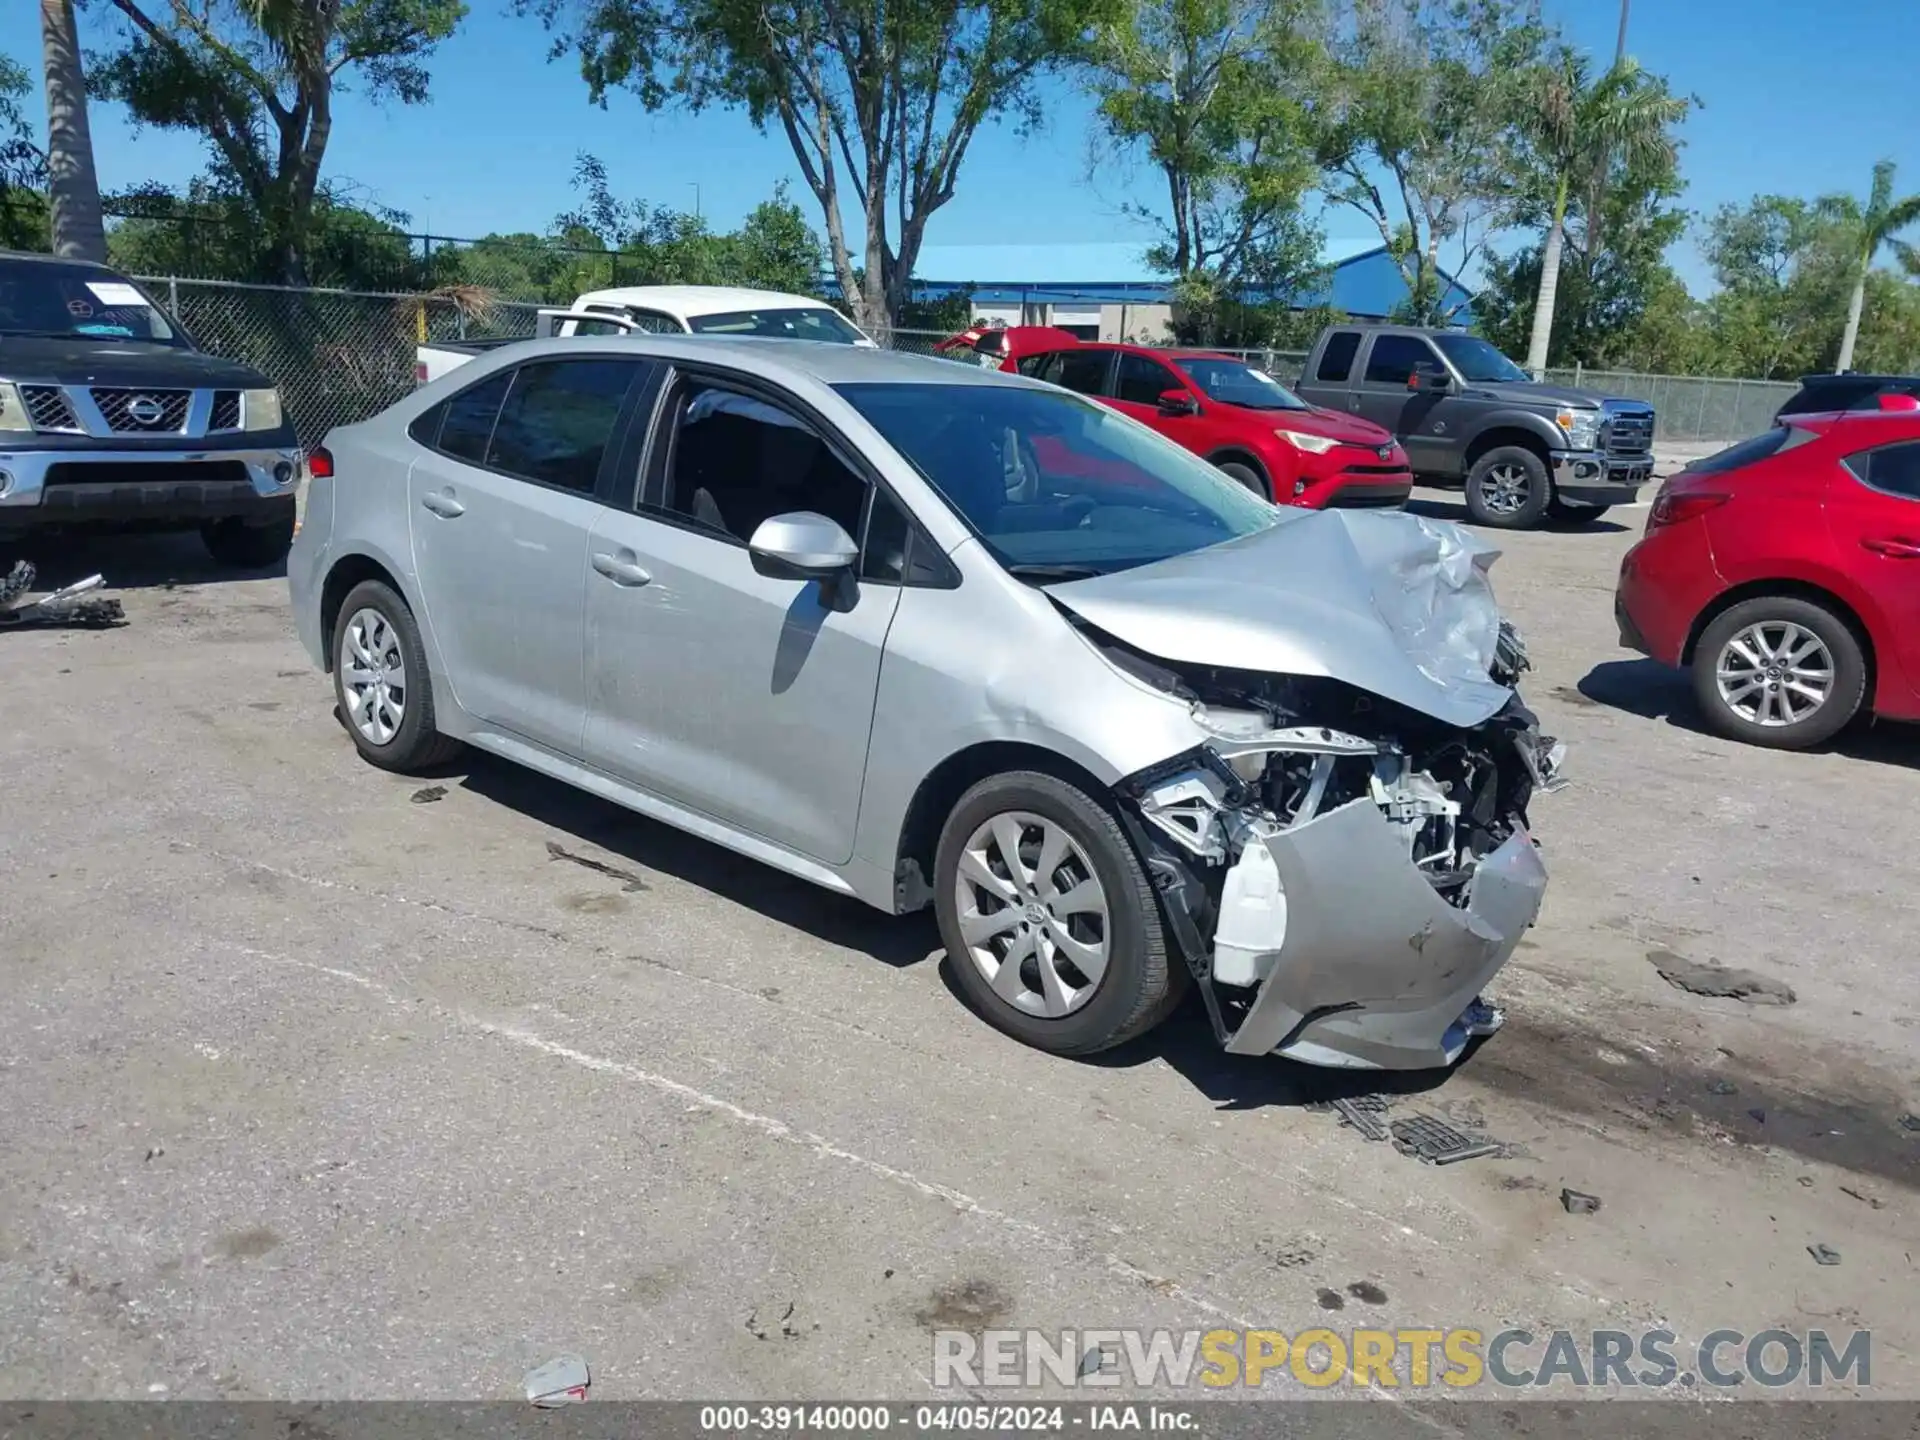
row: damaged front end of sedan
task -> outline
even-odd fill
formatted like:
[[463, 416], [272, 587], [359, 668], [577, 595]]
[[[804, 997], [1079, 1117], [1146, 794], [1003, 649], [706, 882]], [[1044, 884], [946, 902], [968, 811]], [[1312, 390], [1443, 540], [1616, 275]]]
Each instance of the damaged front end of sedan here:
[[[1494, 607], [1485, 572], [1497, 554], [1457, 527], [1406, 517], [1345, 514], [1304, 543], [1308, 529], [1246, 548], [1265, 565], [1295, 561], [1311, 600], [1299, 625], [1264, 623], [1255, 637], [1234, 619], [1209, 640], [1205, 598], [1189, 591], [1181, 636], [1145, 635], [1153, 650], [1120, 635], [1143, 632], [1120, 584], [1056, 593], [1089, 640], [1135, 679], [1187, 701], [1203, 739], [1191, 749], [1129, 776], [1116, 787], [1122, 818], [1151, 871], [1172, 933], [1225, 1049], [1334, 1067], [1412, 1069], [1452, 1065], [1473, 1038], [1497, 1030], [1503, 1016], [1481, 996], [1538, 914], [1548, 876], [1527, 825], [1533, 795], [1556, 787], [1565, 747], [1543, 733], [1515, 690], [1528, 661], [1520, 638]], [[1342, 611], [1351, 622], [1329, 637], [1314, 612]], [[1231, 651], [1259, 668], [1214, 663]]]

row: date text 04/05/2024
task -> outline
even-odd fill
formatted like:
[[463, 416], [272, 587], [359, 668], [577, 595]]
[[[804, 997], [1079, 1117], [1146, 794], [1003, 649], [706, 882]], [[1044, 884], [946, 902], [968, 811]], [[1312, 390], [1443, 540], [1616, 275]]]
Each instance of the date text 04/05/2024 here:
[[938, 1403], [909, 1406], [871, 1405], [703, 1405], [698, 1421], [701, 1432], [710, 1435], [832, 1433], [866, 1434], [896, 1429], [909, 1432], [1058, 1433], [1074, 1430], [1194, 1432], [1199, 1421], [1188, 1408], [1151, 1404], [1016, 1405], [964, 1403]]

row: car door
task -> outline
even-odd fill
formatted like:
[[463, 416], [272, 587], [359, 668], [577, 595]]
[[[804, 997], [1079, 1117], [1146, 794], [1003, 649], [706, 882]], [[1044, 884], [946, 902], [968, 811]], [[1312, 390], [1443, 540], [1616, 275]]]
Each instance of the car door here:
[[1415, 472], [1451, 473], [1459, 447], [1453, 409], [1458, 405], [1446, 393], [1412, 391], [1409, 380], [1416, 368], [1436, 370], [1451, 377], [1452, 372], [1434, 346], [1421, 336], [1391, 332], [1374, 333], [1350, 392], [1352, 410], [1395, 434], [1401, 441]]
[[1840, 563], [1849, 569], [1879, 618], [1867, 617], [1880, 647], [1892, 647], [1892, 660], [1906, 690], [1910, 707], [1920, 702], [1920, 440], [1909, 440], [1865, 449], [1847, 456], [1829, 487], [1825, 512]]
[[[661, 408], [638, 504], [604, 510], [593, 527], [586, 612], [587, 727], [584, 749], [590, 764], [643, 789], [828, 864], [851, 858], [883, 647], [899, 600], [900, 528], [906, 522], [848, 445], [784, 397], [724, 376], [682, 376]], [[829, 516], [864, 544], [860, 571], [851, 585], [771, 577], [757, 573], [746, 545], [760, 521], [802, 509]]]
[[[1163, 363], [1152, 357], [1121, 351], [1111, 377], [1108, 401], [1115, 408], [1192, 450], [1204, 449], [1199, 433], [1204, 423], [1201, 413], [1201, 399], [1184, 380]], [[1170, 390], [1182, 394], [1195, 403], [1191, 413], [1176, 415], [1164, 414], [1160, 406], [1160, 396]]]
[[419, 590], [455, 700], [471, 716], [569, 754], [577, 753], [585, 718], [581, 636], [587, 567], [587, 537], [602, 507], [596, 497], [629, 397], [655, 367], [638, 359], [586, 356], [529, 362], [495, 372], [450, 398], [409, 473], [408, 494], [413, 554]]

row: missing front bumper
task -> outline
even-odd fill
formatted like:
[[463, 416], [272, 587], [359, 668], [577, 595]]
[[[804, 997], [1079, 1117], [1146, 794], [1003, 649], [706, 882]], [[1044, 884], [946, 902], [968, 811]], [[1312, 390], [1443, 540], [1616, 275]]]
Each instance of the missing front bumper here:
[[1253, 1003], [1225, 1046], [1233, 1054], [1277, 1054], [1316, 1065], [1352, 1068], [1414, 1069], [1450, 1066], [1476, 1032], [1485, 1033], [1499, 1022], [1474, 1008], [1482, 989], [1507, 962], [1540, 909], [1548, 874], [1530, 837], [1520, 830], [1482, 859], [1468, 885], [1464, 907], [1449, 906], [1409, 861], [1405, 840], [1374, 804], [1361, 799], [1259, 841], [1271, 857], [1286, 898], [1284, 928]]

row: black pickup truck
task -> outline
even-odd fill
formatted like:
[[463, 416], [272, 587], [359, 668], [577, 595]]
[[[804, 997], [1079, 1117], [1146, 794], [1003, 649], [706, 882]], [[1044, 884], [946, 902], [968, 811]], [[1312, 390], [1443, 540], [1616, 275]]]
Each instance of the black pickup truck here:
[[267, 567], [284, 557], [292, 542], [301, 453], [272, 382], [251, 368], [204, 353], [142, 288], [104, 266], [39, 255], [0, 252], [0, 548], [18, 548], [27, 537], [55, 529], [198, 529], [215, 560], [243, 568]]
[[1347, 324], [1325, 329], [1308, 355], [1297, 391], [1313, 405], [1360, 415], [1396, 433], [1421, 484], [1464, 488], [1469, 517], [1481, 525], [1511, 529], [1534, 528], [1547, 519], [1578, 520], [1596, 517], [1614, 504], [1630, 503], [1652, 476], [1655, 412], [1645, 402], [1539, 383], [1485, 340], [1462, 332], [1389, 325]]

